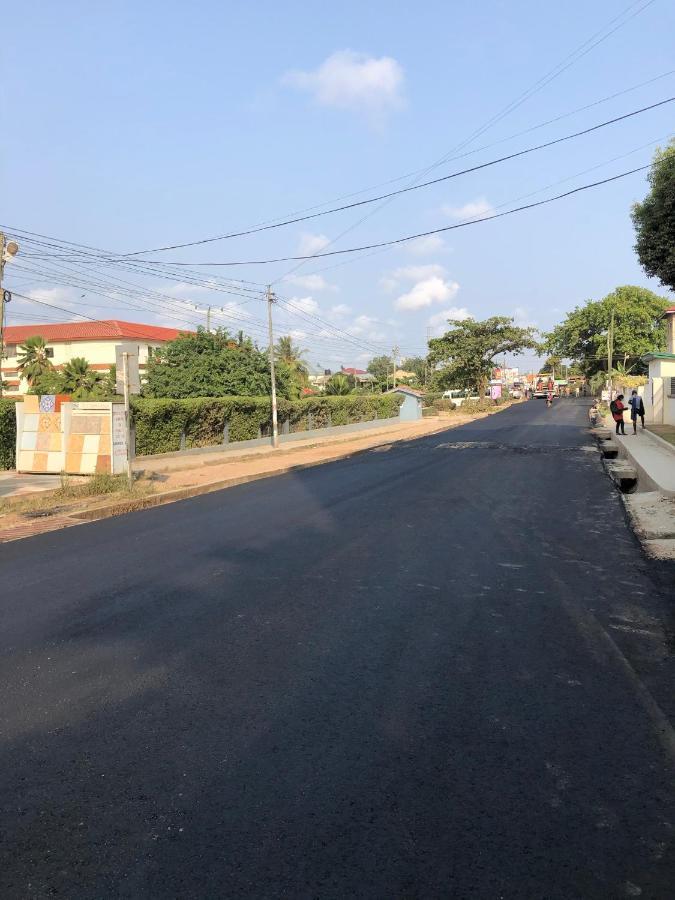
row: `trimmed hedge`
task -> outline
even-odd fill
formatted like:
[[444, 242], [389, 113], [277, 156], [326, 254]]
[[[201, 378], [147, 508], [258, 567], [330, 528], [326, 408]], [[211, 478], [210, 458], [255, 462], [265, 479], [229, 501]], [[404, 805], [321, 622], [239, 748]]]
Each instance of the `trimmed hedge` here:
[[15, 467], [16, 422], [15, 406], [17, 401], [14, 399], [3, 399], [0, 399], [0, 469], [11, 469]]
[[[229, 443], [253, 439], [271, 434], [271, 405], [269, 397], [226, 397], [217, 398], [164, 399], [132, 398], [132, 407], [136, 441], [136, 456], [142, 456], [180, 450], [183, 439], [185, 448], [222, 445], [227, 424]], [[280, 432], [288, 422], [288, 430], [295, 433], [317, 428], [349, 424], [397, 416], [403, 397], [391, 394], [372, 395], [316, 396], [294, 401], [278, 400], [278, 416]]]

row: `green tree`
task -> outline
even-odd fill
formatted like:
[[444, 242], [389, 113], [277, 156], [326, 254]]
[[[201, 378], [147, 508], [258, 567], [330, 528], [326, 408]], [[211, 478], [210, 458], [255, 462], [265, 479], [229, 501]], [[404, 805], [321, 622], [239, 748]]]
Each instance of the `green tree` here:
[[348, 377], [340, 373], [336, 373], [330, 378], [325, 387], [325, 393], [329, 395], [348, 395], [354, 392], [354, 389]]
[[89, 395], [94, 389], [100, 379], [100, 375], [91, 369], [87, 360], [82, 357], [75, 357], [70, 360], [64, 365], [63, 372], [63, 378], [64, 392], [73, 395], [74, 399], [83, 399]]
[[553, 354], [548, 356], [539, 371], [541, 374], [552, 373], [559, 375], [561, 368], [561, 356]]
[[[158, 348], [148, 362], [143, 395], [150, 397], [175, 398], [229, 396], [265, 396], [271, 393], [268, 356], [247, 339], [239, 341], [224, 329], [209, 332], [200, 328], [195, 334], [184, 334]], [[295, 393], [292, 375], [286, 364], [280, 361], [276, 367], [276, 385], [279, 396], [288, 399]]]
[[614, 328], [613, 357], [615, 362], [622, 362], [625, 366], [629, 360], [639, 370], [641, 356], [647, 352], [665, 349], [665, 325], [661, 316], [669, 304], [668, 300], [645, 288], [634, 286], [621, 286], [599, 301], [589, 301], [583, 306], [577, 307], [568, 314], [563, 322], [546, 335], [546, 347], [549, 352], [575, 361], [587, 377], [607, 367], [607, 337], [613, 312], [614, 316]]
[[393, 370], [393, 361], [391, 357], [382, 354], [371, 359], [367, 366], [367, 371], [375, 377], [377, 381], [386, 384], [389, 377], [391, 377]]
[[673, 138], [665, 149], [657, 148], [648, 178], [650, 190], [643, 202], [634, 204], [632, 211], [632, 219], [636, 232], [636, 242], [635, 247], [640, 263], [648, 275], [659, 279], [662, 285], [675, 291], [675, 140]]
[[30, 385], [53, 368], [51, 361], [47, 354], [47, 345], [43, 337], [37, 335], [28, 338], [20, 347], [17, 360], [19, 373]]
[[489, 381], [495, 358], [507, 354], [518, 355], [526, 349], [540, 350], [533, 328], [516, 326], [510, 317], [494, 316], [483, 321], [467, 320], [449, 320], [450, 330], [439, 338], [430, 340], [428, 362], [434, 373], [434, 384], [441, 388], [468, 388], [476, 391], [481, 398]]
[[291, 336], [283, 336], [278, 339], [275, 349], [275, 361], [287, 367], [290, 372], [296, 387], [295, 396], [299, 396], [302, 387], [306, 386], [308, 382], [308, 369], [305, 357], [306, 350], [294, 344]]
[[421, 383], [424, 383], [427, 366], [427, 360], [423, 357], [417, 356], [404, 359], [401, 366], [404, 371], [414, 372], [417, 380]]

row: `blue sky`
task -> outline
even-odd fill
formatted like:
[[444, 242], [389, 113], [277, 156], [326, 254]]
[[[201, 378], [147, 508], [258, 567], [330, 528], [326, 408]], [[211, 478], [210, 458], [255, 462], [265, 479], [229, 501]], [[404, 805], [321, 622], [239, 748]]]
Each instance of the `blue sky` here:
[[[675, 6], [656, 0], [632, 18], [643, 3], [436, 2], [415, 5], [378, 2], [337, 4], [196, 2], [65, 3], [24, 2], [3, 13], [1, 224], [121, 252], [202, 238], [268, 220], [421, 170], [445, 156], [546, 74], [624, 10], [627, 23], [464, 148], [473, 154], [433, 169], [433, 177], [553, 138], [675, 95], [675, 73], [519, 138], [510, 136], [674, 69]], [[667, 293], [644, 276], [634, 256], [629, 206], [647, 191], [644, 173], [545, 207], [448, 233], [436, 239], [372, 254], [306, 262], [289, 276], [291, 263], [199, 271], [249, 281], [246, 297], [109, 267], [96, 273], [101, 298], [24, 254], [36, 248], [22, 242], [23, 259], [5, 273], [14, 290], [96, 317], [185, 324], [204, 320], [205, 305], [214, 305], [214, 322], [241, 327], [262, 340], [264, 310], [251, 291], [269, 280], [291, 305], [277, 308], [278, 331], [293, 331], [314, 365], [357, 365], [396, 343], [404, 355], [423, 350], [428, 333], [438, 334], [447, 315], [510, 315], [546, 330], [577, 304], [630, 282]], [[190, 263], [266, 258], [314, 251], [349, 228], [331, 250], [437, 228], [514, 205], [525, 194], [536, 200], [649, 162], [656, 144], [675, 132], [675, 103], [568, 143], [398, 198], [357, 224], [370, 209], [348, 211], [266, 233], [148, 257]], [[69, 316], [17, 299], [8, 312], [9, 323]], [[148, 291], [147, 303], [137, 292], [134, 310], [108, 279], [120, 275]]]

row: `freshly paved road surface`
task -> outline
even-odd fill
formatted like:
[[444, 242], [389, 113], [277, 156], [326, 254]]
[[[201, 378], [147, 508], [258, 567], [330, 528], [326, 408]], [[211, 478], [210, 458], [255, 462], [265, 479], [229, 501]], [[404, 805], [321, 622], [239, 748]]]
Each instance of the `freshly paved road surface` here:
[[648, 564], [624, 521], [622, 506], [589, 446], [582, 403], [562, 402], [550, 411], [536, 400], [457, 430], [154, 510], [1, 546], [0, 898], [130, 898], [570, 898], [673, 897], [675, 825], [673, 701], [673, 573]]

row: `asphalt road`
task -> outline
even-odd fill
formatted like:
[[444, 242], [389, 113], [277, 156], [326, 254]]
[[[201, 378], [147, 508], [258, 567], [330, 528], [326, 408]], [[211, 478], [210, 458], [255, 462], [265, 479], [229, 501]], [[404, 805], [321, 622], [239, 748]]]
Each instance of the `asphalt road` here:
[[585, 407], [570, 400], [553, 408], [535, 400], [463, 428], [188, 501], [0, 546], [2, 609], [0, 645], [0, 897], [5, 898], [349, 898], [672, 898], [675, 867], [675, 734], [672, 730], [674, 657], [672, 572], [648, 564], [625, 523], [621, 501], [605, 476], [585, 430]]

